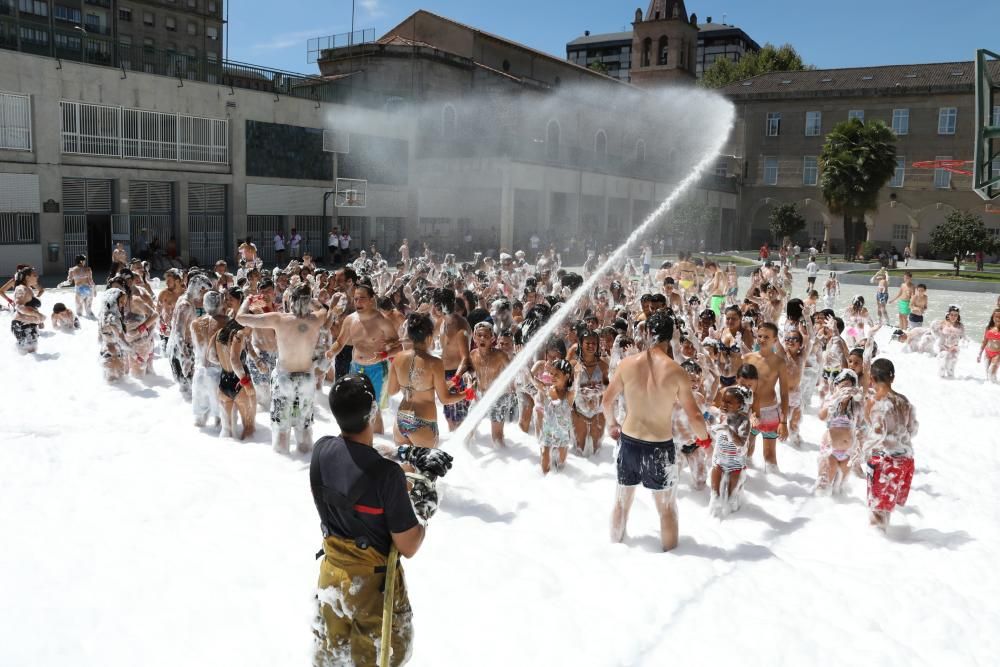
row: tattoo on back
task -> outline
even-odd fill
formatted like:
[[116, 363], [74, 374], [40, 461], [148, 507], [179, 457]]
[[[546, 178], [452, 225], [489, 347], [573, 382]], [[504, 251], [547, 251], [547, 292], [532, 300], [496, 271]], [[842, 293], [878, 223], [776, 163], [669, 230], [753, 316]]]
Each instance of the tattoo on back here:
[[304, 333], [308, 331], [308, 326], [305, 324], [299, 324], [298, 326], [298, 330], [300, 333]]

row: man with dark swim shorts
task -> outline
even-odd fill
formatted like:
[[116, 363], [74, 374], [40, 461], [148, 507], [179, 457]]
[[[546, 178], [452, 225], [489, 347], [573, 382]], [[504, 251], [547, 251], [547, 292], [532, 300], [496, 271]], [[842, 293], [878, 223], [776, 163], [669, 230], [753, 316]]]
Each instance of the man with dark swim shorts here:
[[[646, 323], [646, 335], [650, 337], [646, 352], [625, 358], [619, 364], [603, 397], [602, 405], [611, 436], [620, 440], [617, 462], [618, 487], [612, 521], [612, 540], [619, 543], [624, 537], [628, 515], [636, 488], [640, 484], [652, 491], [661, 522], [661, 542], [665, 552], [677, 547], [678, 527], [676, 502], [677, 460], [672, 435], [673, 410], [679, 402], [700, 445], [708, 444], [708, 435], [703, 415], [695, 400], [687, 374], [669, 355], [667, 349], [675, 333], [673, 316], [669, 311], [661, 310], [652, 314]], [[617, 422], [615, 408], [618, 396], [624, 394], [626, 414], [623, 425]]]

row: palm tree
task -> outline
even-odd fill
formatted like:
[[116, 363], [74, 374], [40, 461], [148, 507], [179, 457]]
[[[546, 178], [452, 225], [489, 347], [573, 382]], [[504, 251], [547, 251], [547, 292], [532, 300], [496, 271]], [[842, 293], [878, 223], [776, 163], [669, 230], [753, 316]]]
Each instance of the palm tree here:
[[858, 119], [851, 119], [839, 124], [827, 135], [820, 159], [822, 172], [821, 183], [823, 197], [831, 212], [842, 214], [844, 222], [845, 260], [853, 259], [858, 241], [863, 234], [865, 213], [878, 209], [878, 194], [894, 175], [896, 164], [896, 135], [883, 121], [875, 120], [866, 123]]

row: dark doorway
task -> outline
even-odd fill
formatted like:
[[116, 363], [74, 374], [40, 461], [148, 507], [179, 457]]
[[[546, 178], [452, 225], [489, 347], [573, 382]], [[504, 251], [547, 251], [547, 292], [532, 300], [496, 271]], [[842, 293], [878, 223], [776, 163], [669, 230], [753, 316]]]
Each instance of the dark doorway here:
[[90, 265], [95, 271], [105, 271], [110, 268], [112, 248], [111, 219], [110, 214], [87, 214], [87, 243]]

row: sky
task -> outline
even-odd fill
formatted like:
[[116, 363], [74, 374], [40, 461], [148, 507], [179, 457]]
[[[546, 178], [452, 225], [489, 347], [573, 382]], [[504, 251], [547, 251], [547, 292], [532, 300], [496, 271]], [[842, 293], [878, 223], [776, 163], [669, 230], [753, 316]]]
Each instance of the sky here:
[[[842, 0], [838, 2], [807, 0], [687, 0], [686, 7], [704, 22], [707, 17], [741, 27], [759, 43], [792, 44], [809, 64], [824, 68], [872, 65], [971, 60], [977, 47], [1000, 51], [1000, 2], [993, 0]], [[563, 58], [566, 43], [589, 30], [593, 33], [628, 31], [637, 6], [648, 7], [648, 0], [502, 0], [497, 2], [446, 0], [355, 0], [355, 29], [374, 28], [378, 37], [418, 9], [425, 9]], [[307, 38], [350, 31], [352, 0], [295, 0], [284, 3], [289, 11], [275, 11], [273, 0], [233, 0], [229, 1], [229, 59], [298, 72], [315, 72], [315, 66], [306, 63]]]

